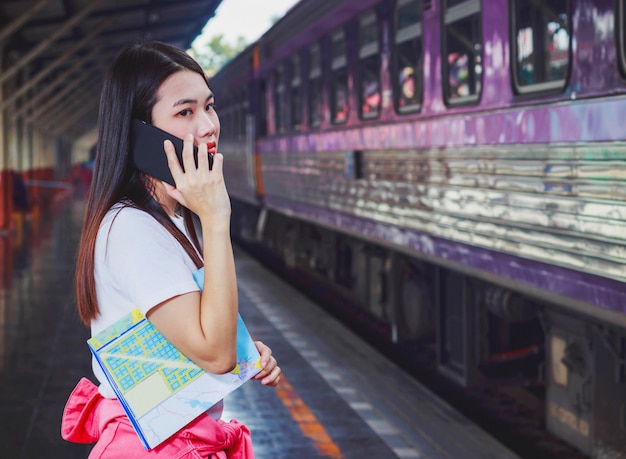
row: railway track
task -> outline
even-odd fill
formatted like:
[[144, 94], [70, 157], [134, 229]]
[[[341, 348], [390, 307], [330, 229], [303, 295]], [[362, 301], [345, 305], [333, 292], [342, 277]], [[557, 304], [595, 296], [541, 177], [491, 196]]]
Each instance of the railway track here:
[[390, 359], [403, 367], [413, 369], [409, 373], [420, 382], [521, 457], [531, 459], [589, 459], [584, 454], [548, 432], [545, 426], [545, 405], [542, 390], [536, 387], [525, 389], [509, 386], [497, 380], [484, 380], [480, 386], [463, 388], [446, 378], [437, 371], [435, 345], [431, 343], [408, 343], [394, 344], [389, 339], [389, 327], [371, 316], [360, 306], [346, 296], [339, 288], [325, 281], [323, 277], [299, 268], [288, 268], [272, 253], [257, 246], [246, 245], [245, 250], [340, 320]]

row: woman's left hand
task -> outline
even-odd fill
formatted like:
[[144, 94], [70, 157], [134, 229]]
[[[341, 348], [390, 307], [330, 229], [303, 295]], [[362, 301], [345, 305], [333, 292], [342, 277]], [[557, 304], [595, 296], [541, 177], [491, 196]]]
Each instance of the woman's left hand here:
[[262, 385], [271, 386], [276, 386], [280, 379], [281, 370], [277, 363], [276, 359], [272, 355], [271, 349], [266, 345], [260, 341], [255, 341], [255, 344], [261, 356], [261, 364], [262, 370], [252, 379], [261, 380]]

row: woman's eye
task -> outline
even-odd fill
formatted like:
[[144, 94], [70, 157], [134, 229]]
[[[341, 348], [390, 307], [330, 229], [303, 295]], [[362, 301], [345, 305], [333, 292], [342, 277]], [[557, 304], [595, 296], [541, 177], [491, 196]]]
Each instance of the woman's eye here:
[[212, 111], [216, 110], [217, 107], [215, 103], [208, 103], [206, 107], [206, 111]]
[[185, 117], [190, 116], [192, 113], [191, 109], [185, 109], [181, 111], [178, 114]]

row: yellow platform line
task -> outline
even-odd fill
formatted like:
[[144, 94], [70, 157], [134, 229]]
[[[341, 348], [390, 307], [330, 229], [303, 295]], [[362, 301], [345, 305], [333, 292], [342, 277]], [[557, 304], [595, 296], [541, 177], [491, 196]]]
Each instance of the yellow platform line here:
[[283, 404], [288, 410], [291, 416], [305, 436], [312, 440], [315, 448], [325, 457], [336, 459], [346, 459], [340, 449], [334, 442], [323, 426], [314, 414], [298, 395], [283, 373], [276, 389], [276, 393]]

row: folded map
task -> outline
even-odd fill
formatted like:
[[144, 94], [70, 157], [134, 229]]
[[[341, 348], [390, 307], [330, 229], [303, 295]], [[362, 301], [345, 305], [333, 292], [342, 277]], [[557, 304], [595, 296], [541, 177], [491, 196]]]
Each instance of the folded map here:
[[[234, 370], [225, 374], [211, 374], [202, 369], [179, 351], [136, 309], [109, 327], [88, 340], [89, 348], [102, 368], [145, 448], [151, 449], [157, 446], [255, 375], [260, 371], [260, 355], [241, 317], [238, 317], [237, 340], [237, 364]], [[203, 287], [203, 268], [194, 274], [198, 286]]]

